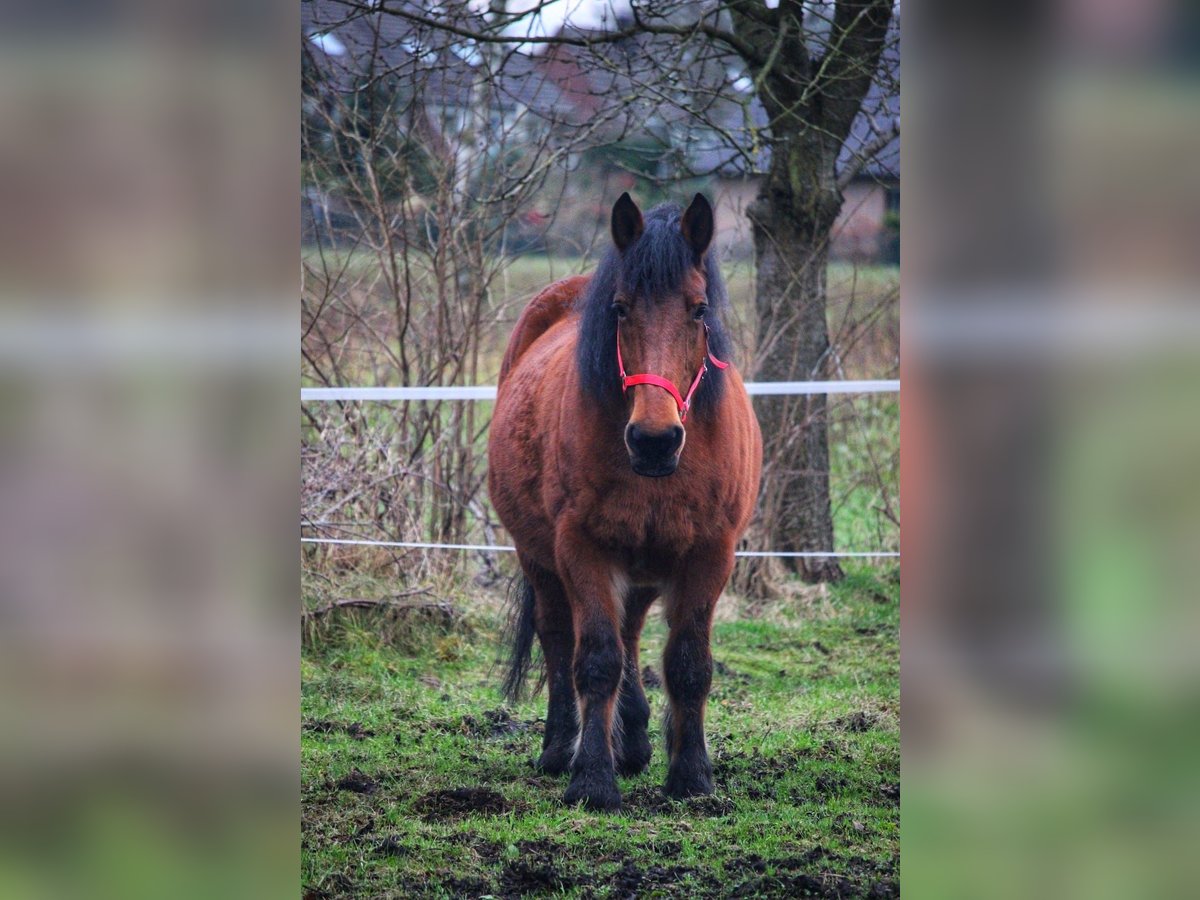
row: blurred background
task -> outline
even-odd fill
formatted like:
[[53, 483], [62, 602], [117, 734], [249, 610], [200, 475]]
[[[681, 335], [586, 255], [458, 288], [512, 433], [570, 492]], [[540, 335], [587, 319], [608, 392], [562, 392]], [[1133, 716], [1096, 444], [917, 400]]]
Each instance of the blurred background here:
[[1200, 447], [1196, 376], [1200, 363], [1200, 216], [1200, 24], [1194, 4], [1076, 0], [1049, 4], [925, 4], [905, 9], [903, 322], [905, 565], [902, 589], [903, 871], [911, 896], [1179, 896], [1195, 890], [1200, 778], [1196, 765], [1200, 699], [1199, 612], [1190, 576], [1200, 555], [1200, 488], [1193, 471]]
[[[16, 896], [294, 895], [298, 868], [296, 548], [296, 292], [308, 306], [331, 270], [356, 278], [343, 227], [354, 215], [315, 173], [296, 91], [317, 54], [293, 4], [18, 4], [6, 7], [0, 61], [0, 202], [0, 442], [0, 894]], [[1182, 896], [1197, 880], [1198, 609], [1190, 580], [1198, 553], [1197, 281], [1200, 22], [1192, 5], [1162, 0], [1066, 0], [1049, 4], [932, 3], [905, 7], [903, 214], [885, 170], [860, 205], [877, 210], [859, 236], [830, 251], [829, 292], [895, 257], [894, 215], [902, 219], [903, 492], [909, 515], [903, 545], [903, 877], [914, 896]], [[573, 204], [557, 229], [533, 216], [504, 231], [513, 282], [488, 320], [503, 334], [507, 303], [547, 277], [585, 265], [602, 211]], [[643, 156], [602, 156], [586, 197], [633, 188], [647, 205], [658, 185]], [[732, 215], [745, 186], [715, 170], [702, 183]], [[723, 234], [735, 296], [747, 237]], [[900, 537], [877, 515], [879, 532], [837, 533], [838, 544]], [[569, 198], [568, 180], [547, 169], [547, 184]], [[323, 38], [326, 58], [351, 55]], [[421, 178], [422, 155], [400, 154]]]
[[0, 15], [0, 394], [0, 897], [263, 896], [295, 892], [298, 862], [295, 575], [296, 324], [298, 11], [293, 4], [15, 3]]

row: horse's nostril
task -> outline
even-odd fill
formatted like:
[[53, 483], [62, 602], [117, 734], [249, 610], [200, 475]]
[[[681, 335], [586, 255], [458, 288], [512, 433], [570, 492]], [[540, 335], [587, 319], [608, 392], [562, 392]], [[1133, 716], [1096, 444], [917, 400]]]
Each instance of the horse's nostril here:
[[653, 432], [631, 423], [627, 428], [626, 437], [629, 448], [640, 456], [648, 458], [663, 458], [672, 456], [679, 450], [685, 433], [682, 426], [674, 425], [662, 431]]

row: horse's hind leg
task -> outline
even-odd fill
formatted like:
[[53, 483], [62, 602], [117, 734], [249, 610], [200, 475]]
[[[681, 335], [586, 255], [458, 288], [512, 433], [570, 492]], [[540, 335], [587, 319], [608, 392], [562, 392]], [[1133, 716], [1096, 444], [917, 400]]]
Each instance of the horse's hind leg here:
[[670, 632], [664, 655], [664, 680], [670, 703], [665, 728], [669, 764], [665, 792], [675, 798], [709, 794], [713, 791], [712, 772], [704, 734], [704, 715], [713, 669], [710, 645], [711, 622], [716, 603], [732, 569], [734, 559], [731, 547], [691, 553], [682, 570], [682, 575], [664, 596]]
[[571, 668], [574, 650], [574, 635], [570, 608], [561, 582], [555, 574], [539, 567], [530, 565], [525, 567], [535, 592], [535, 627], [545, 660], [548, 691], [549, 696], [542, 752], [535, 766], [542, 772], [557, 775], [567, 771], [574, 752], [578, 729], [575, 691]]
[[658, 594], [655, 588], [634, 589], [626, 598], [622, 627], [625, 661], [619, 699], [619, 713], [622, 733], [617, 760], [617, 771], [624, 776], [638, 775], [648, 766], [652, 753], [652, 747], [646, 732], [651, 711], [643, 689], [639, 658], [639, 642], [647, 611]]

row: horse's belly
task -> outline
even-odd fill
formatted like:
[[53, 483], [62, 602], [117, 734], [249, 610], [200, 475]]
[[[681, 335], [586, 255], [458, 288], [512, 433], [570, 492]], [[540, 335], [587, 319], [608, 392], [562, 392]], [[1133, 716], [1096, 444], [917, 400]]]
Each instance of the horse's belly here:
[[505, 422], [497, 415], [492, 424], [493, 436], [489, 448], [489, 491], [493, 506], [501, 522], [510, 534], [522, 556], [533, 559], [545, 567], [553, 567], [553, 531], [536, 499], [540, 492], [540, 460], [534, 448], [521, 438], [519, 421]]
[[541, 500], [549, 463], [546, 442], [547, 424], [557, 419], [559, 399], [554, 392], [543, 391], [546, 372], [563, 366], [555, 357], [562, 356], [567, 331], [559, 324], [546, 333], [524, 354], [508, 377], [494, 413], [489, 433], [489, 491], [493, 505], [501, 521], [512, 537], [522, 557], [549, 569], [554, 569], [554, 529], [552, 519]]

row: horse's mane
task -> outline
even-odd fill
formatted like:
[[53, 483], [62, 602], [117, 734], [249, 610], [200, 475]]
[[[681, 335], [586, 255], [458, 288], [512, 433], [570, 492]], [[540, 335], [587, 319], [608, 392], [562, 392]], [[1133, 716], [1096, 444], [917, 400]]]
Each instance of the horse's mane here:
[[[622, 253], [614, 246], [605, 254], [584, 292], [576, 301], [581, 314], [577, 350], [577, 362], [584, 391], [604, 405], [619, 403], [621, 397], [620, 378], [616, 358], [616, 312], [611, 308], [617, 289], [655, 303], [679, 290], [687, 274], [697, 263], [695, 252], [684, 238], [680, 229], [681, 209], [675, 204], [663, 204], [649, 211], [644, 218], [644, 232]], [[728, 296], [712, 250], [704, 256], [703, 264], [707, 285], [709, 349], [719, 359], [729, 361], [731, 344], [721, 317], [728, 307]], [[724, 386], [724, 372], [711, 364], [692, 402], [695, 415], [702, 415], [716, 406]]]

